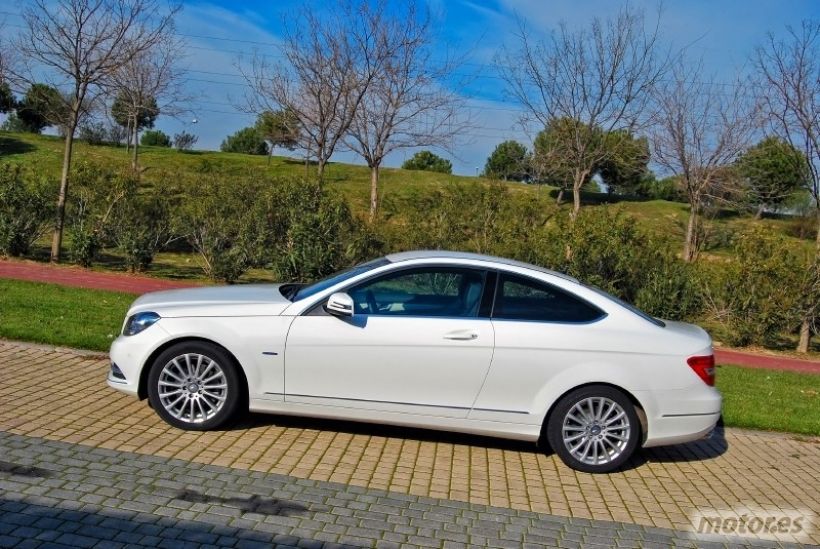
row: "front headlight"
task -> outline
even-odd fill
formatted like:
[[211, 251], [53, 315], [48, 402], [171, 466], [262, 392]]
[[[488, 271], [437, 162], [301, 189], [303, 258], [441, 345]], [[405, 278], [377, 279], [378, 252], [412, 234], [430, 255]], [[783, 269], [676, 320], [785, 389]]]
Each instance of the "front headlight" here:
[[156, 322], [162, 317], [154, 312], [140, 312], [129, 317], [126, 322], [123, 331], [123, 335], [128, 336], [134, 335], [139, 333], [146, 329]]

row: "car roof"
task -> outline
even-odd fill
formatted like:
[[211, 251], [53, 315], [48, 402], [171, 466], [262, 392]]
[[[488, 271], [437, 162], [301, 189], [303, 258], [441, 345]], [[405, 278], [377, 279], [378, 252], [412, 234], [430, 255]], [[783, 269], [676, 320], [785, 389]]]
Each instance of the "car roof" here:
[[417, 250], [394, 253], [385, 256], [391, 263], [395, 263], [413, 260], [434, 259], [457, 259], [483, 261], [496, 263], [504, 265], [533, 270], [555, 276], [567, 280], [575, 282], [579, 282], [577, 279], [562, 273], [531, 264], [515, 260], [488, 255], [466, 252], [439, 250]]

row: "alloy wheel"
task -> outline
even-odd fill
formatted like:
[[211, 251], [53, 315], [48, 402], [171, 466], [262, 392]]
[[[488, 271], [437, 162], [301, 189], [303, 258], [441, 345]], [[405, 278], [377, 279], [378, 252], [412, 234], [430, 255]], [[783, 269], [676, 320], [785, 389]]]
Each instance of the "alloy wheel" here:
[[561, 434], [563, 442], [568, 452], [577, 460], [588, 465], [603, 465], [614, 461], [624, 452], [630, 439], [631, 426], [628, 415], [622, 406], [610, 398], [597, 396], [584, 398], [570, 407], [563, 420]]
[[165, 364], [161, 371], [157, 382], [158, 396], [162, 406], [171, 416], [180, 421], [191, 424], [202, 423], [214, 417], [222, 408], [227, 400], [228, 382], [224, 369], [214, 360], [206, 355], [195, 353], [186, 353], [173, 358]]

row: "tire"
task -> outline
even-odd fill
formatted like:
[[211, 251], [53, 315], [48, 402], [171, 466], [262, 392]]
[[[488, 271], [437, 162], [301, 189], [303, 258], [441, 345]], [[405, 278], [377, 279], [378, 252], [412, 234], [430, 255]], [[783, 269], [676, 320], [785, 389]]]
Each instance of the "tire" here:
[[620, 390], [604, 385], [591, 385], [574, 390], [560, 399], [549, 416], [546, 426], [547, 439], [552, 449], [566, 465], [576, 470], [591, 473], [607, 473], [623, 465], [634, 453], [642, 436], [639, 418], [630, 399]]
[[148, 379], [148, 395], [150, 405], [165, 422], [180, 429], [199, 431], [212, 430], [224, 425], [236, 416], [240, 403], [244, 400], [241, 393], [244, 389], [235, 360], [222, 348], [206, 342], [182, 342], [168, 348], [157, 357], [151, 366]]

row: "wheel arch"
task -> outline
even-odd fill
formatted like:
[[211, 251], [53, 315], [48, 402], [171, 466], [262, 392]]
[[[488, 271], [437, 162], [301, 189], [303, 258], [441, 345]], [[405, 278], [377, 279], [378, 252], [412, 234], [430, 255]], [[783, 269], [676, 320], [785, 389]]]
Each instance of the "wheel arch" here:
[[210, 339], [201, 337], [187, 336], [169, 340], [158, 347], [150, 354], [141, 368], [138, 386], [138, 396], [140, 400], [146, 399], [148, 395], [147, 391], [148, 379], [153, 364], [159, 355], [171, 347], [178, 344], [196, 342], [208, 344], [217, 347], [228, 355], [233, 362], [236, 369], [244, 390], [240, 393], [243, 399], [241, 405], [247, 407], [249, 396], [249, 389], [247, 376], [241, 364], [234, 354], [224, 346]]
[[641, 425], [641, 447], [646, 440], [648, 429], [648, 425], [645, 407], [632, 392], [616, 384], [608, 382], [587, 382], [568, 389], [554, 399], [542, 421], [538, 442], [538, 446], [543, 448], [548, 446], [547, 437], [547, 426], [550, 418], [557, 404], [567, 395], [572, 392], [585, 387], [594, 386], [604, 386], [612, 388], [621, 392], [628, 398], [635, 408], [637, 414]]

